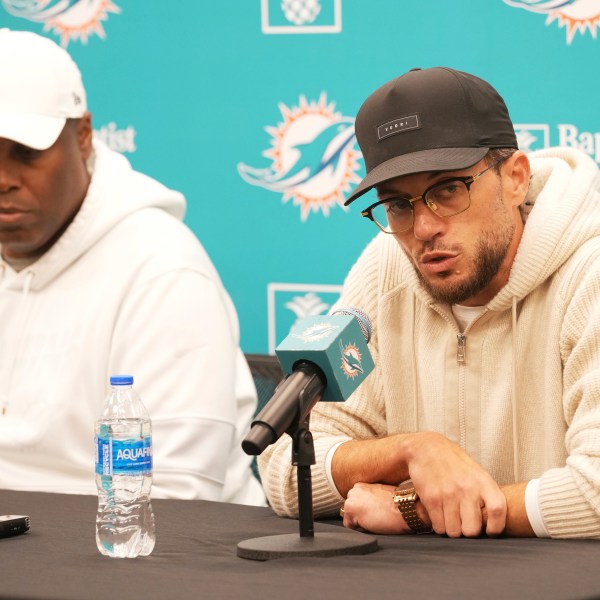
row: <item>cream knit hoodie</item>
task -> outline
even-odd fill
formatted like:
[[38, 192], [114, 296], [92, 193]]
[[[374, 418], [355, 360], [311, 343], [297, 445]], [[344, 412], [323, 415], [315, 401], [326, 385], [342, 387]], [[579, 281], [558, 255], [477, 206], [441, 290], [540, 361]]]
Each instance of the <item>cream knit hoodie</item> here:
[[[344, 500], [327, 481], [325, 461], [329, 449], [340, 441], [414, 431], [436, 431], [458, 443], [501, 484], [540, 478], [539, 500], [542, 517], [551, 537], [600, 537], [600, 179], [596, 163], [578, 150], [560, 148], [531, 153], [533, 177], [522, 211], [526, 225], [508, 282], [487, 306], [483, 314], [464, 331], [465, 359], [458, 360], [459, 330], [449, 306], [436, 304], [420, 284], [412, 266], [393, 237], [381, 233], [370, 243], [348, 276], [339, 305], [360, 307], [370, 316], [374, 331], [370, 346], [377, 368], [346, 403], [320, 403], [313, 409], [311, 420], [317, 463], [312, 469], [315, 516], [333, 515]], [[291, 466], [290, 437], [285, 435], [258, 459], [269, 502], [280, 515], [297, 516], [296, 470]]]

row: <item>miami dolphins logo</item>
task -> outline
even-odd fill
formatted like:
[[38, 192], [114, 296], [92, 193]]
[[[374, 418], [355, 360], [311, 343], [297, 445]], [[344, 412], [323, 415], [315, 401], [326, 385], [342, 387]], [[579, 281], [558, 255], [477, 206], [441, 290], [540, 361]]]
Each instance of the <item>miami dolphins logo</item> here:
[[44, 31], [51, 30], [60, 36], [62, 46], [66, 47], [71, 40], [79, 39], [86, 44], [89, 36], [95, 34], [104, 40], [105, 32], [101, 22], [107, 20], [109, 13], [120, 13], [121, 9], [110, 0], [2, 0], [3, 7], [11, 14], [35, 22], [44, 23]]
[[600, 0], [503, 0], [506, 4], [533, 12], [547, 15], [546, 25], [558, 20], [559, 27], [565, 27], [567, 34], [567, 43], [570, 44], [577, 32], [583, 35], [588, 29], [594, 39], [596, 36], [597, 27], [600, 26]]
[[306, 343], [311, 343], [323, 340], [331, 336], [339, 327], [329, 323], [318, 323], [308, 327], [297, 334], [293, 334], [295, 337], [300, 339]]
[[240, 176], [250, 184], [283, 194], [282, 199], [284, 203], [290, 200], [301, 209], [301, 218], [304, 222], [310, 213], [321, 211], [327, 217], [331, 208], [336, 205], [345, 210], [343, 193], [350, 191], [350, 184], [359, 182], [360, 178], [356, 174], [360, 153], [354, 149], [355, 142], [354, 119], [341, 116], [335, 109], [335, 104], [327, 102], [324, 92], [317, 101], [308, 102], [304, 96], [300, 96], [299, 105], [291, 108], [280, 102], [279, 107], [283, 120], [275, 127], [265, 127], [266, 131], [272, 136], [271, 147], [262, 154], [273, 162], [269, 168], [254, 168], [242, 163], [237, 166]]
[[358, 348], [355, 344], [349, 343], [345, 347], [340, 339], [340, 348], [342, 361], [341, 364], [342, 370], [349, 379], [353, 379], [360, 374], [364, 373], [364, 372], [361, 362], [361, 354]]

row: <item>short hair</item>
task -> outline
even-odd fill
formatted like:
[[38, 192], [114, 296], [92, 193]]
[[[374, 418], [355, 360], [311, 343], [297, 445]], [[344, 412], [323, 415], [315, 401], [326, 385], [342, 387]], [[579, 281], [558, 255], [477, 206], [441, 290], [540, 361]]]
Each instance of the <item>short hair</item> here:
[[[493, 163], [502, 159], [506, 160], [515, 153], [519, 149], [515, 148], [492, 148], [488, 152], [483, 159], [486, 165], [490, 165]], [[493, 169], [498, 175], [500, 172], [501, 162], [493, 167]]]

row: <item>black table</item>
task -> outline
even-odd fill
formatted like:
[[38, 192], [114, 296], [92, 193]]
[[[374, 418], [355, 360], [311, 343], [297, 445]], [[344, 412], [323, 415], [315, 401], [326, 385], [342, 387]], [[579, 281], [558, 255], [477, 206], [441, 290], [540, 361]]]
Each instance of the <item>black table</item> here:
[[581, 599], [600, 598], [600, 541], [516, 539], [450, 539], [438, 536], [378, 536], [379, 551], [361, 556], [280, 558], [263, 562], [238, 558], [237, 543], [250, 538], [298, 532], [298, 522], [276, 517], [270, 509], [201, 501], [153, 500], [157, 526], [157, 542], [152, 556], [135, 559], [111, 559], [98, 554], [95, 543], [96, 497], [35, 493], [26, 493], [0, 490], [0, 514], [28, 514], [31, 518], [31, 532], [14, 538], [0, 539], [0, 598], [21, 599], [86, 599], [113, 600], [124, 598], [139, 600], [168, 599], [260, 599], [291, 600], [350, 599], [381, 600], [410, 598], [427, 599]]

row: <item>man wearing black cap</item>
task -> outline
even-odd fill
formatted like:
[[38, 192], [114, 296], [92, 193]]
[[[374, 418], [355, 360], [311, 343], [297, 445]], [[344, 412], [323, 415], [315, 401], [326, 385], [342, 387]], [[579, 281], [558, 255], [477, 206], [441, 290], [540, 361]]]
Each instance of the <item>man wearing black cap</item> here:
[[[519, 150], [506, 104], [491, 85], [473, 75], [446, 68], [415, 69], [381, 87], [366, 100], [356, 118], [356, 132], [368, 174], [347, 200], [348, 204], [374, 188], [377, 194], [361, 213], [381, 230], [351, 270], [339, 304], [363, 308], [375, 326], [371, 347], [377, 368], [345, 404], [318, 403], [310, 420], [317, 454], [312, 478], [315, 515], [330, 515], [340, 510], [346, 526], [382, 533], [434, 532], [455, 537], [481, 534], [552, 537], [600, 537], [600, 179], [597, 165], [584, 153], [568, 148], [542, 150], [527, 156]], [[271, 504], [280, 515], [297, 516], [294, 481], [288, 440], [283, 438], [260, 457], [261, 475]]]

